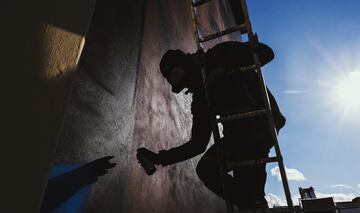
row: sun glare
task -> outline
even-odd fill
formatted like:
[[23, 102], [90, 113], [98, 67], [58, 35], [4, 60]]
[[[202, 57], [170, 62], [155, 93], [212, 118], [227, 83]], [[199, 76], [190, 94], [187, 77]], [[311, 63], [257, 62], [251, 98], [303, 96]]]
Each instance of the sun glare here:
[[349, 72], [348, 75], [338, 81], [334, 88], [334, 92], [333, 94], [339, 105], [345, 110], [355, 109], [359, 109], [360, 105], [360, 71], [352, 71], [354, 72]]

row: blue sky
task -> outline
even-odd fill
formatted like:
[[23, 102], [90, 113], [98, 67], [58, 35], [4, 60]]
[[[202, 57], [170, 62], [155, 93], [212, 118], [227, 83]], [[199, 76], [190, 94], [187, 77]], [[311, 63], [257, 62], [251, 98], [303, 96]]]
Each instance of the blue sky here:
[[[298, 195], [298, 187], [304, 187], [313, 186], [319, 193], [328, 194], [338, 193], [335, 197], [347, 197], [360, 196], [360, 168], [359, 164], [360, 142], [360, 95], [353, 91], [360, 92], [360, 67], [360, 0], [305, 0], [301, 1], [291, 0], [247, 0], [253, 29], [258, 35], [260, 41], [272, 47], [275, 53], [275, 60], [264, 67], [264, 75], [269, 88], [276, 97], [282, 111], [287, 119], [287, 123], [280, 133], [280, 143], [287, 168], [295, 168], [306, 180], [289, 182], [293, 194]], [[283, 199], [283, 192], [282, 187], [276, 177], [272, 175], [270, 170], [278, 164], [269, 164], [266, 191]]]

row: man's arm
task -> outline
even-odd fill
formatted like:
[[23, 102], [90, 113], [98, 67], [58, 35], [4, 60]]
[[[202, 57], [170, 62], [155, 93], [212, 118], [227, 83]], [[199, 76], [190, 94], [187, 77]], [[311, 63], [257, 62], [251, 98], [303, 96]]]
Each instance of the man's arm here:
[[186, 143], [182, 145], [168, 150], [164, 150], [159, 152], [159, 162], [164, 166], [172, 164], [186, 160], [204, 152], [209, 142], [211, 134], [211, 126], [210, 117], [206, 103], [205, 97], [195, 94], [193, 96], [192, 108], [191, 109], [193, 116], [192, 128], [191, 135], [191, 139]]
[[180, 146], [172, 148], [168, 150], [161, 150], [158, 154], [144, 148], [139, 148], [137, 154], [140, 163], [141, 157], [144, 157], [151, 161], [154, 164], [160, 164], [164, 166], [180, 162], [191, 158], [195, 156], [204, 152], [210, 139], [211, 133], [211, 127], [210, 118], [207, 107], [206, 102], [204, 97], [197, 93], [193, 95], [193, 100], [191, 109], [193, 116], [191, 139], [186, 143]]

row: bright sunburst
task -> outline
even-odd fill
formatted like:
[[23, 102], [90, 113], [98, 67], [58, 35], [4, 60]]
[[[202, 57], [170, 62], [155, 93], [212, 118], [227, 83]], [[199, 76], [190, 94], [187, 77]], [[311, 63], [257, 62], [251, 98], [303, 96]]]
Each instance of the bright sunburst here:
[[343, 110], [351, 110], [349, 111], [358, 110], [360, 107], [360, 71], [352, 71], [354, 72], [350, 72], [345, 76], [344, 76], [337, 80], [332, 90], [332, 94], [333, 98], [339, 105], [342, 109]]

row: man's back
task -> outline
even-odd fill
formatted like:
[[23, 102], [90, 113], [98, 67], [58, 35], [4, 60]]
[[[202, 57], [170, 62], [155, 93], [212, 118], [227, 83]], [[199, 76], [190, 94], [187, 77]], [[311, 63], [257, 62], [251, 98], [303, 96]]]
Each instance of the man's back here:
[[[215, 46], [206, 52], [205, 63], [205, 67], [207, 71], [209, 82], [209, 92], [212, 109], [220, 116], [225, 116], [248, 112], [266, 108], [262, 94], [260, 82], [258, 78], [258, 74], [254, 70], [248, 71], [240, 71], [241, 67], [253, 65], [253, 61], [250, 46], [239, 42], [226, 42]], [[235, 121], [231, 121], [223, 124], [224, 128], [224, 134], [226, 138], [243, 139], [243, 143], [251, 143], [253, 149], [263, 148], [267, 149], [272, 146], [271, 141], [270, 129], [268, 126], [266, 115], [256, 117], [243, 119]], [[285, 119], [280, 112], [275, 100], [268, 90], [271, 105], [273, 109], [273, 115], [276, 121], [277, 128], [279, 129], [285, 124]], [[268, 63], [274, 56], [270, 48], [270, 51], [261, 52], [259, 56], [261, 63]], [[245, 145], [250, 148], [250, 145]]]

